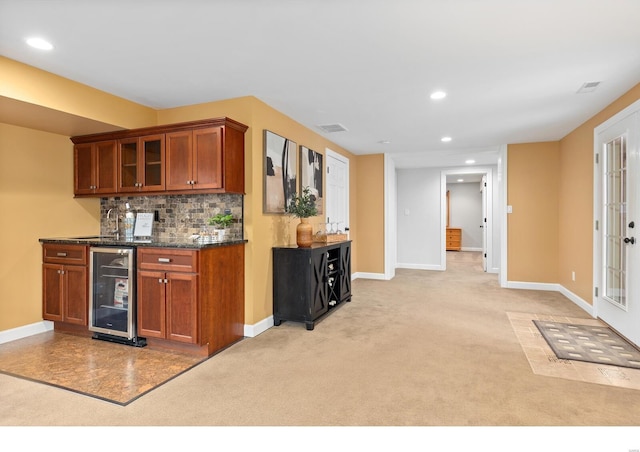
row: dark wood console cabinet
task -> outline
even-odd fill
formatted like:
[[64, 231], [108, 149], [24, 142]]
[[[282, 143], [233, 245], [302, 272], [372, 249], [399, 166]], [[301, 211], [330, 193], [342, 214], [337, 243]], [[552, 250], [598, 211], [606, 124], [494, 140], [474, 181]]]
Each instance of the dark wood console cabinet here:
[[290, 246], [273, 248], [273, 309], [274, 325], [278, 325], [287, 320], [305, 323], [307, 330], [313, 330], [317, 320], [341, 303], [351, 301], [351, 241], [328, 244], [315, 244], [310, 248], [300, 248], [294, 245]]

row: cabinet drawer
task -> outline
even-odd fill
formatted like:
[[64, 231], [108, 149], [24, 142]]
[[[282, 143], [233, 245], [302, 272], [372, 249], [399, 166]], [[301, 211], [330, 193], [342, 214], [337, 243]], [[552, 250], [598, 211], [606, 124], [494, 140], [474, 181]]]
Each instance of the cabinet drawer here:
[[48, 263], [54, 263], [72, 265], [87, 265], [88, 261], [88, 247], [83, 245], [51, 244], [43, 244], [43, 262]]
[[198, 273], [197, 262], [198, 251], [192, 250], [166, 249], [160, 248], [138, 248], [138, 268], [146, 270], [179, 271], [181, 272]]

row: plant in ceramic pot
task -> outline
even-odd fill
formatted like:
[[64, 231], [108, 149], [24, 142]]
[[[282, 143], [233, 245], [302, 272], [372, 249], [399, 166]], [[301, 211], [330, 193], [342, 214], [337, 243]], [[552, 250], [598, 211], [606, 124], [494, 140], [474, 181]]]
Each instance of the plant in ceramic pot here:
[[288, 207], [287, 212], [291, 215], [300, 219], [300, 223], [297, 225], [296, 232], [296, 242], [299, 247], [303, 248], [311, 246], [313, 242], [312, 225], [308, 222], [308, 218], [318, 214], [317, 208], [315, 202], [315, 198], [311, 193], [309, 187], [305, 187], [300, 195], [293, 198]]
[[208, 219], [209, 225], [214, 226], [214, 230], [216, 231], [219, 242], [220, 241], [224, 240], [225, 233], [227, 228], [234, 222], [232, 214], [224, 214], [220, 213]]

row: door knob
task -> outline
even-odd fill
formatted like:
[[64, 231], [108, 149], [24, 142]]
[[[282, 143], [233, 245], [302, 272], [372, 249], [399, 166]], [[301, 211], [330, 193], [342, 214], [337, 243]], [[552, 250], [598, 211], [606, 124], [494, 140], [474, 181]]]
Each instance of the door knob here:
[[629, 237], [631, 238], [626, 237], [625, 239], [624, 237], [624, 242], [628, 244], [628, 243], [633, 244], [635, 243], [635, 238], [633, 237]]

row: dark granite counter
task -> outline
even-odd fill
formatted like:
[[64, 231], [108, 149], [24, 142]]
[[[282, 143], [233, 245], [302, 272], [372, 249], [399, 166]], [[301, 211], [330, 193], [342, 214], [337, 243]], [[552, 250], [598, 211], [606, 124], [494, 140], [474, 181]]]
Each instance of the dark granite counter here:
[[197, 239], [186, 238], [182, 239], [172, 239], [162, 240], [158, 239], [146, 240], [126, 240], [122, 238], [117, 239], [112, 237], [102, 236], [95, 235], [95, 236], [68, 237], [56, 238], [42, 238], [38, 240], [42, 243], [73, 244], [76, 245], [101, 246], [126, 247], [155, 247], [193, 249], [202, 249], [246, 243], [248, 240], [234, 240], [219, 242], [202, 243]]

